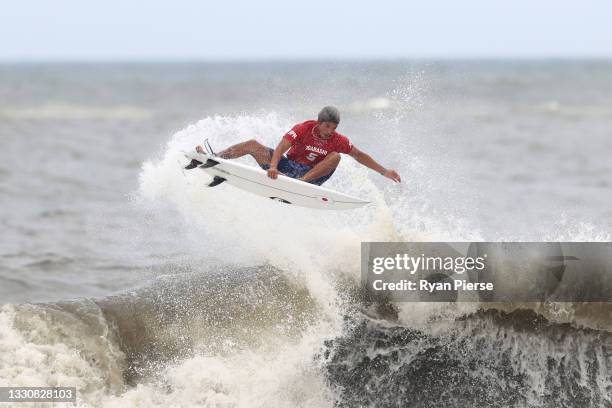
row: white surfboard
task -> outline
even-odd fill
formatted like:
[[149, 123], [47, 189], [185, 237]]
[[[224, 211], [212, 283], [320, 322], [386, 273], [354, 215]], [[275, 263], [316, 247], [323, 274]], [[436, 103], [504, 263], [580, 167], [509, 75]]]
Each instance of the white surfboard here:
[[235, 161], [222, 159], [214, 155], [194, 152], [184, 152], [187, 158], [197, 160], [205, 164], [197, 167], [210, 175], [225, 179], [225, 183], [257, 195], [279, 201], [283, 203], [318, 209], [335, 210], [346, 210], [361, 207], [370, 202], [326, 188], [281, 175], [275, 180], [268, 177], [267, 172], [262, 169], [240, 163]]

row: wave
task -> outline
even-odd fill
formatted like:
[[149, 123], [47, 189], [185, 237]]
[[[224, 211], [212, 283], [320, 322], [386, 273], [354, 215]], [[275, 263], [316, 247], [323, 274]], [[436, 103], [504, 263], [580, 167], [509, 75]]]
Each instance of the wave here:
[[434, 335], [408, 327], [384, 324], [365, 318], [352, 322], [352, 326], [343, 336], [326, 343], [327, 349], [324, 353], [328, 378], [338, 391], [336, 407], [366, 406], [391, 407], [400, 405], [426, 407], [453, 406], [485, 407], [496, 406], [545, 407], [608, 406], [612, 403], [611, 395], [612, 333], [572, 327], [566, 324], [554, 324], [530, 310], [518, 310], [511, 313], [489, 310], [468, 315], [456, 320], [443, 331], [439, 331]]
[[68, 384], [78, 387], [80, 406], [167, 406], [180, 400], [186, 406], [282, 406], [288, 401], [301, 399], [327, 401], [328, 395], [318, 368], [311, 361], [321, 338], [337, 323], [326, 318], [304, 287], [292, 281], [273, 267], [265, 265], [257, 268], [231, 268], [158, 278], [153, 284], [108, 298], [41, 304], [5, 305], [0, 312], [0, 385], [50, 385]]
[[[440, 195], [437, 168], [445, 163], [429, 163], [415, 154], [402, 161], [400, 171], [412, 174], [413, 181], [407, 188], [380, 184], [367, 170], [346, 159], [327, 185], [354, 195], [368, 197], [374, 204], [351, 212], [326, 212], [287, 206], [225, 186], [210, 189], [208, 175], [182, 171], [185, 160], [182, 154], [207, 138], [216, 149], [253, 137], [271, 146], [292, 123], [275, 114], [209, 117], [173, 135], [156, 157], [144, 163], [139, 176], [139, 189], [131, 201], [141, 212], [142, 224], [136, 234], [152, 236], [147, 244], [166, 249], [157, 255], [164, 261], [157, 279], [130, 290], [109, 297], [49, 303], [5, 305], [0, 311], [0, 385], [61, 385], [78, 387], [78, 406], [113, 407], [192, 406], [215, 407], [319, 407], [373, 405], [372, 394], [378, 392], [379, 406], [397, 406], [411, 400], [417, 406], [461, 405], [476, 406], [498, 405], [537, 406], [610, 405], [611, 369], [609, 306], [604, 304], [504, 305], [456, 304], [415, 303], [370, 305], [358, 295], [361, 241], [439, 241], [479, 239], [478, 231], [453, 210], [462, 194]], [[584, 238], [595, 232], [579, 226], [577, 231], [561, 228], [565, 233]], [[402, 156], [402, 143], [390, 139], [390, 148]], [[479, 393], [469, 393], [471, 384]]]
[[117, 120], [145, 120], [152, 117], [152, 112], [142, 108], [134, 106], [124, 106], [124, 105], [105, 107], [87, 107], [65, 103], [51, 103], [46, 105], [27, 107], [11, 107], [0, 109], [0, 117], [18, 120], [77, 120], [94, 119]]
[[[407, 402], [421, 406], [457, 405], [462, 406], [606, 406], [610, 401], [612, 359], [610, 331], [553, 321], [522, 307], [508, 312], [494, 308], [485, 311], [475, 304], [403, 304], [399, 320], [372, 318], [362, 314], [366, 306], [360, 299], [347, 300], [334, 316], [297, 279], [270, 265], [194, 270], [184, 274], [163, 276], [147, 285], [109, 297], [40, 304], [5, 305], [0, 312], [0, 385], [70, 385], [78, 387], [78, 405], [100, 407], [135, 406], [271, 407], [392, 406]], [[609, 316], [610, 306], [601, 304], [599, 314]], [[586, 315], [597, 315], [592, 308]]]

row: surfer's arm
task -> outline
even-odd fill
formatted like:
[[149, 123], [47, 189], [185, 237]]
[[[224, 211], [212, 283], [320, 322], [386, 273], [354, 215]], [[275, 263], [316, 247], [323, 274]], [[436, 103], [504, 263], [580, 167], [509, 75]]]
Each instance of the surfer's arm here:
[[401, 178], [395, 170], [391, 169], [387, 169], [374, 160], [371, 156], [366, 153], [361, 151], [354, 145], [351, 150], [348, 154], [361, 164], [367, 167], [396, 182], [401, 182]]
[[268, 172], [268, 176], [273, 179], [277, 179], [278, 173], [277, 166], [281, 158], [286, 151], [292, 146], [291, 142], [283, 138], [277, 146], [274, 151], [271, 158], [269, 167]]

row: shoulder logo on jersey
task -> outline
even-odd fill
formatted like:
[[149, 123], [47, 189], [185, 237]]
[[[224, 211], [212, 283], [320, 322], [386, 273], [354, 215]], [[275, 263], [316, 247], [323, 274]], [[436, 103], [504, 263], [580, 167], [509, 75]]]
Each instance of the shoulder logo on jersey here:
[[295, 131], [294, 130], [290, 130], [287, 134], [292, 138], [295, 140], [297, 137], [297, 135]]

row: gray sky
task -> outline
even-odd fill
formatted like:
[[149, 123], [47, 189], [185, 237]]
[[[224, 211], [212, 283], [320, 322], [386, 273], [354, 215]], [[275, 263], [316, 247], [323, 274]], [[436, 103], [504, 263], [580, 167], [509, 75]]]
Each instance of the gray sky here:
[[612, 0], [510, 0], [506, 1], [484, 0], [358, 1], [218, 0], [214, 1], [180, 0], [169, 1], [143, 0], [108, 0], [95, 2], [79, 0], [17, 0], [3, 2], [0, 17], [0, 60], [127, 60], [222, 59], [364, 58], [543, 57], [612, 57]]

